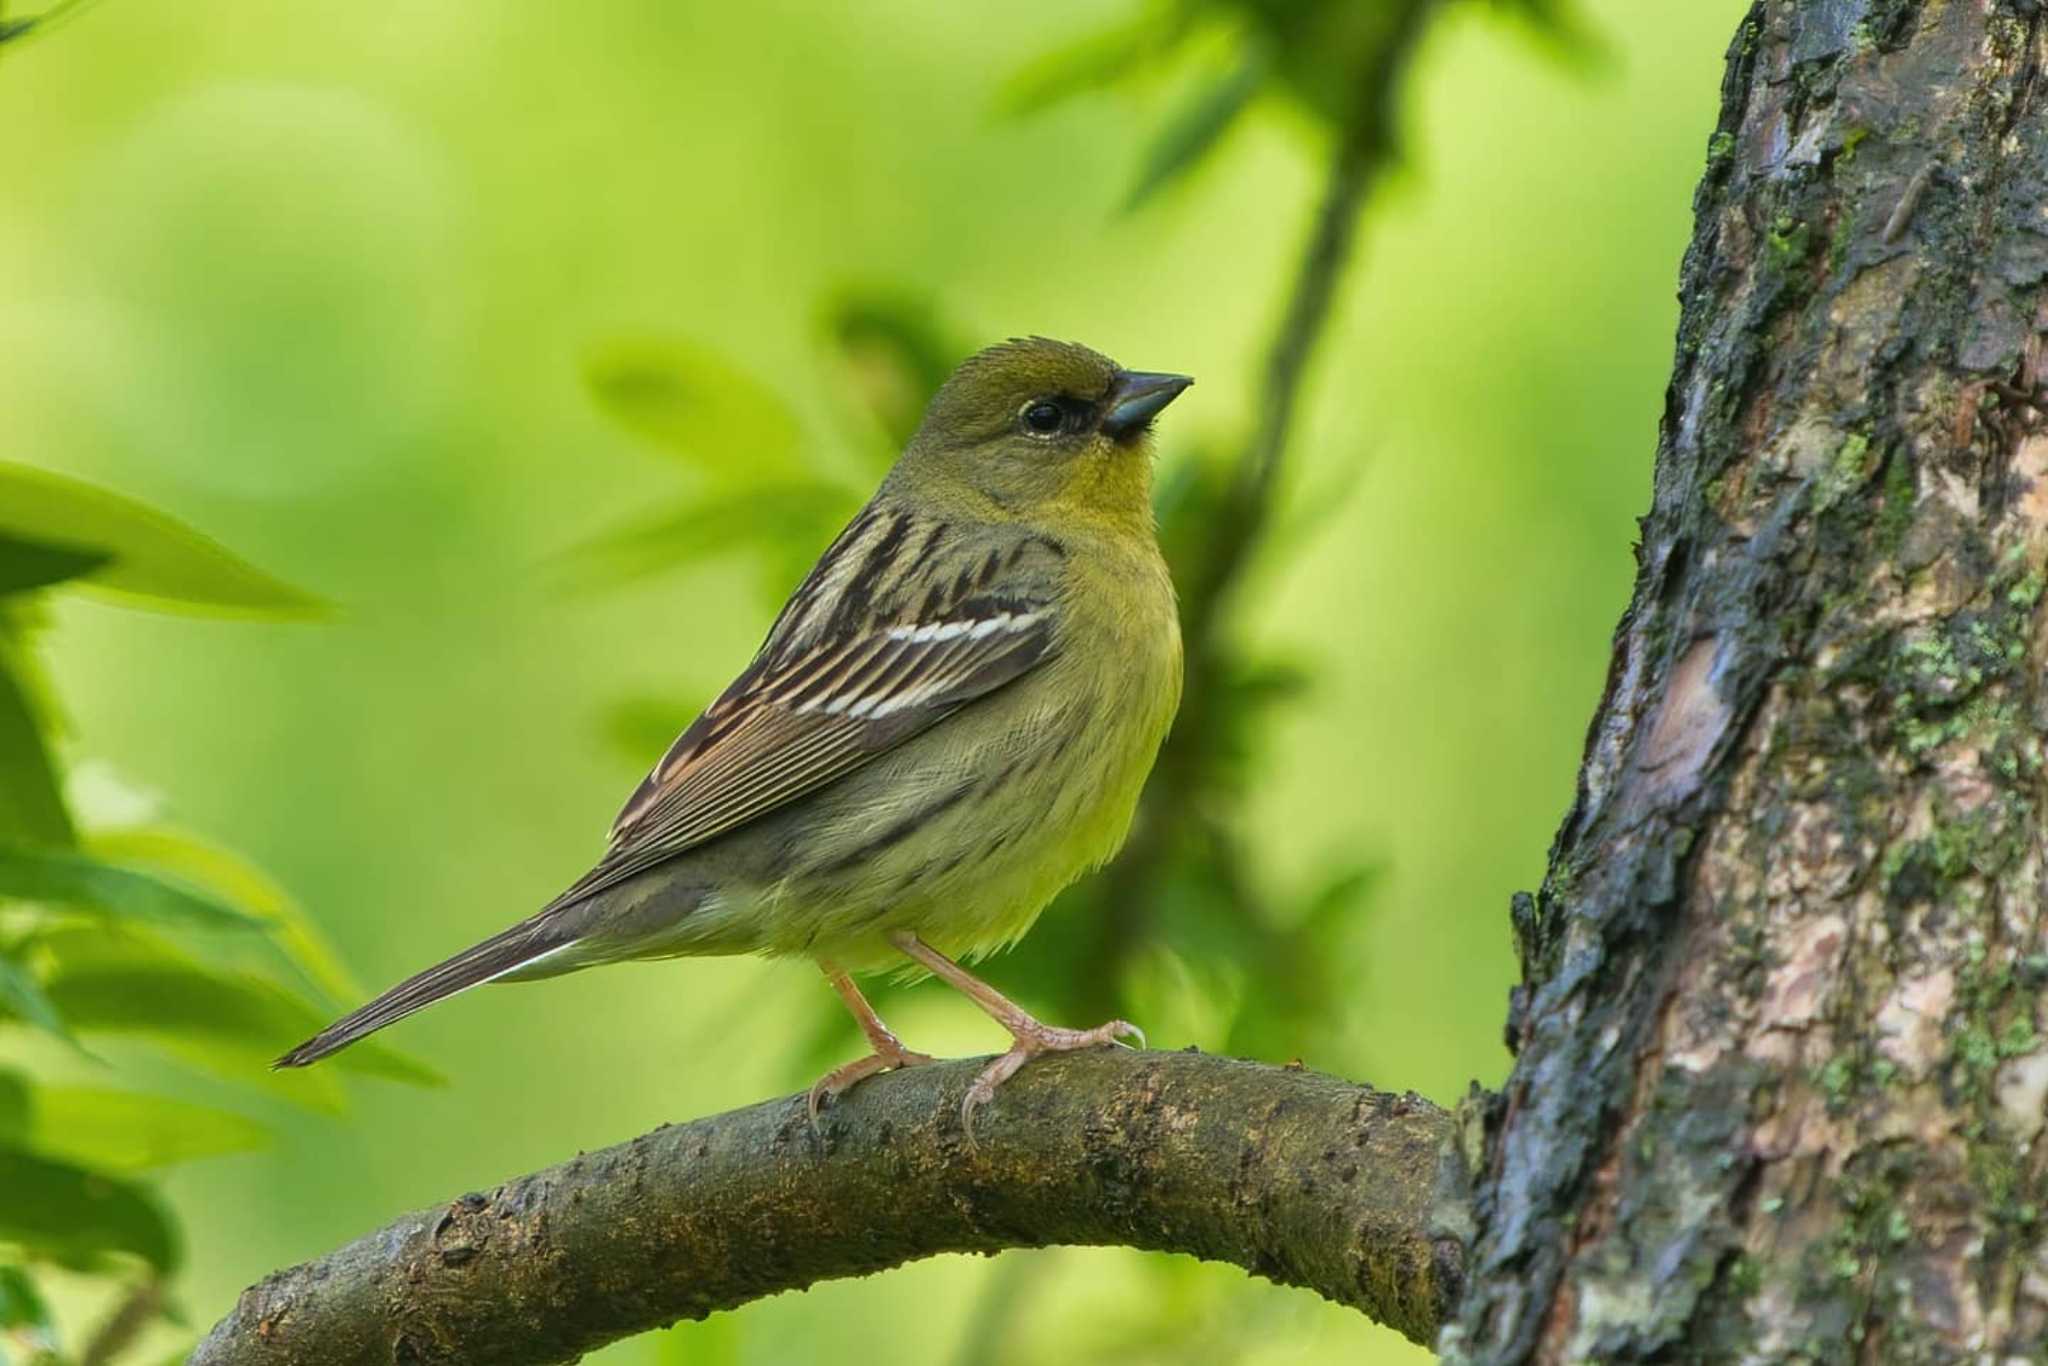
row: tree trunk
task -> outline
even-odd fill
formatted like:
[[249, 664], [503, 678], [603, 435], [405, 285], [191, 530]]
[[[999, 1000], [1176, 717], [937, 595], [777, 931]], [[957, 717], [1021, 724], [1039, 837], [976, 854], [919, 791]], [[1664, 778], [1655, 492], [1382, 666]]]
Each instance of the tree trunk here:
[[2044, 944], [2043, 571], [2048, 555], [2048, 398], [2037, 397], [2048, 303], [2048, 121], [2041, 116], [2045, 18], [2038, 0], [1769, 0], [1754, 7], [1734, 43], [1681, 283], [1682, 317], [1635, 590], [1542, 891], [1514, 908], [1524, 972], [1508, 1028], [1518, 1059], [1507, 1090], [1487, 1108], [1466, 1299], [1440, 1346], [1452, 1360], [1490, 1363], [1732, 1361], [2048, 1361], [2048, 1257], [2043, 1243]]

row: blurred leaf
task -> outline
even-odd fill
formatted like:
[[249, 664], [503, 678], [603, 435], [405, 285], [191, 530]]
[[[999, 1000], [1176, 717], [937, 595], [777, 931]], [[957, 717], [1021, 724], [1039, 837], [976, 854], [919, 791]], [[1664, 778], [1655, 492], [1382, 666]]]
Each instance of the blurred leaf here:
[[429, 1068], [374, 1040], [356, 1044], [320, 1068], [272, 1071], [271, 1061], [326, 1023], [326, 1017], [271, 984], [242, 974], [212, 971], [155, 938], [97, 930], [59, 930], [33, 941], [56, 963], [44, 988], [75, 1032], [137, 1036], [150, 1040], [196, 1066], [315, 1109], [340, 1110], [344, 1098], [331, 1068], [421, 1085], [439, 1085], [442, 1079]]
[[262, 929], [266, 922], [138, 870], [116, 866], [76, 852], [0, 844], [0, 896], [63, 904], [119, 918], [193, 929]]
[[623, 426], [716, 477], [734, 484], [799, 475], [799, 424], [779, 395], [708, 349], [677, 341], [623, 340], [602, 347], [585, 362], [584, 378], [600, 407]]
[[1227, 518], [1238, 515], [1232, 497], [1234, 478], [1233, 466], [1211, 451], [1195, 449], [1164, 466], [1155, 491], [1154, 502], [1160, 545], [1183, 595], [1182, 606], [1185, 622], [1191, 627], [1200, 624], [1186, 615], [1208, 609], [1197, 597], [1209, 580], [1211, 564]]
[[33, 1117], [25, 1144], [38, 1152], [105, 1171], [130, 1172], [265, 1146], [271, 1137], [268, 1129], [239, 1115], [156, 1096], [106, 1089], [44, 1086], [36, 1094]]
[[185, 831], [159, 825], [96, 833], [86, 842], [93, 852], [118, 862], [141, 864], [166, 869], [271, 926], [271, 940], [290, 964], [329, 1005], [357, 999], [364, 993], [308, 914], [261, 870], [238, 854]]
[[21, 465], [0, 463], [0, 533], [63, 544], [108, 554], [112, 559], [81, 581], [141, 605], [277, 618], [307, 618], [323, 614], [325, 604], [247, 564], [207, 537], [139, 503], [80, 482]]
[[1355, 986], [1345, 966], [1356, 961], [1355, 940], [1367, 904], [1383, 877], [1378, 865], [1355, 863], [1342, 864], [1311, 894], [1292, 925], [1268, 930], [1243, 960], [1248, 969], [1246, 1006], [1234, 1022], [1226, 1048], [1259, 1057], [1300, 1056], [1328, 1043], [1345, 1027], [1343, 1004]]
[[[785, 1069], [793, 1084], [806, 1086], [833, 1068], [870, 1050], [850, 1012], [830, 992], [817, 992], [804, 997], [798, 1008], [806, 1012], [786, 1057]], [[884, 1020], [910, 988], [892, 978], [878, 977], [860, 982], [860, 989]], [[707, 1039], [704, 1046], [715, 1046], [715, 1040]]]
[[0, 1241], [18, 1243], [32, 1256], [71, 1266], [88, 1264], [105, 1252], [137, 1255], [163, 1272], [175, 1270], [181, 1257], [174, 1227], [154, 1196], [142, 1188], [98, 1172], [0, 1144]]
[[1162, 943], [1152, 939], [1135, 950], [1125, 970], [1122, 992], [1133, 1013], [1131, 1018], [1143, 1021], [1143, 1027], [1177, 1046], [1191, 1044], [1213, 1051], [1225, 1046], [1231, 1023], [1242, 1005], [1245, 975], [1228, 960], [1195, 963]]
[[1604, 71], [1613, 67], [1614, 55], [1608, 44], [1585, 17], [1574, 0], [1492, 0], [1496, 10], [1520, 22], [1538, 47], [1554, 58], [1583, 73]]
[[1353, 863], [1340, 866], [1309, 899], [1299, 925], [1300, 932], [1310, 940], [1327, 935], [1341, 922], [1354, 922], [1368, 898], [1384, 878], [1384, 868], [1372, 863]]
[[[192, 1327], [190, 1311], [182, 1300], [170, 1292], [163, 1283], [159, 1282], [157, 1288], [160, 1299], [156, 1310], [156, 1317], [165, 1324], [182, 1329]], [[182, 1356], [175, 1356], [170, 1359], [180, 1366], [184, 1366], [186, 1358]], [[187, 1355], [192, 1350], [188, 1346]]]
[[0, 20], [0, 44], [17, 39], [26, 41], [31, 36], [40, 38], [97, 4], [97, 0], [54, 0], [39, 13], [15, 19]]
[[1165, 864], [1155, 894], [1159, 905], [1154, 918], [1166, 943], [1189, 965], [1228, 965], [1238, 972], [1252, 967], [1262, 951], [1262, 941], [1268, 932], [1263, 906], [1251, 897], [1249, 888], [1241, 886], [1229, 854], [1221, 844], [1199, 839], [1191, 831], [1187, 849]]
[[[307, 1092], [301, 1081], [321, 1074], [311, 1072], [273, 1073], [269, 1066], [275, 1058], [325, 1025], [326, 1020], [263, 982], [204, 973], [184, 967], [130, 968], [59, 974], [48, 988], [72, 1026], [82, 1033], [131, 1033], [158, 1039], [173, 1053], [221, 1075], [248, 1082], [275, 1079], [274, 1090], [296, 1100]], [[439, 1075], [376, 1042], [364, 1042], [336, 1056], [329, 1067], [421, 1085], [440, 1084]], [[323, 1097], [308, 1103], [327, 1104]]]
[[1354, 120], [1362, 99], [1378, 100], [1385, 92], [1364, 86], [1385, 78], [1389, 63], [1405, 63], [1409, 43], [1430, 10], [1441, 8], [1434, 0], [1386, 0], [1373, 4], [1340, 3], [1335, 0], [1279, 0], [1240, 0], [1234, 7], [1252, 22], [1267, 51], [1273, 54], [1277, 85], [1322, 122], [1341, 128]]
[[782, 582], [793, 563], [799, 577], [855, 505], [850, 494], [840, 486], [812, 483], [766, 485], [690, 501], [667, 512], [605, 534], [566, 553], [565, 560], [572, 582], [587, 588], [611, 586], [741, 549], [772, 551], [773, 582]]
[[59, 545], [0, 534], [0, 596], [43, 588], [81, 575], [106, 564], [110, 557], [108, 553], [99, 550]]
[[74, 833], [32, 703], [20, 676], [13, 643], [0, 631], [0, 840], [67, 846], [74, 841]]
[[927, 403], [969, 347], [944, 324], [929, 303], [887, 290], [867, 289], [846, 291], [828, 306], [826, 322], [840, 371], [857, 400], [874, 417], [888, 441], [876, 454], [885, 469], [914, 435]]
[[[859, 1054], [863, 1045], [859, 1029], [848, 1012], [835, 1001], [829, 1002], [807, 1002], [801, 1007], [806, 1013], [793, 1046], [788, 1052], [784, 1070], [792, 1085], [805, 1086], [840, 1064]], [[870, 994], [868, 983], [862, 983], [863, 992]]]
[[1262, 538], [1260, 552], [1268, 566], [1298, 559], [1313, 546], [1319, 537], [1338, 523], [1338, 515], [1348, 508], [1369, 467], [1370, 460], [1362, 455], [1343, 461], [1333, 472], [1290, 497], [1275, 519], [1276, 523]]
[[157, 819], [165, 804], [162, 793], [133, 782], [103, 758], [93, 757], [68, 765], [64, 777], [64, 797], [77, 825], [83, 829], [102, 830], [141, 826]]
[[46, 1304], [25, 1270], [19, 1267], [0, 1265], [0, 1334], [24, 1339], [35, 1349], [54, 1350], [55, 1332], [54, 1322]]
[[1245, 663], [1229, 680], [1229, 686], [1249, 705], [1263, 706], [1278, 702], [1298, 699], [1309, 691], [1313, 676], [1302, 666], [1288, 661], [1268, 659], [1263, 661]]
[[1207, 783], [1216, 789], [1245, 793], [1258, 783], [1257, 765], [1266, 728], [1276, 707], [1300, 699], [1309, 691], [1312, 675], [1300, 665], [1278, 660], [1252, 661], [1228, 655], [1217, 662], [1212, 681], [1213, 692], [1208, 715], [1210, 731]]
[[21, 1073], [11, 1070], [0, 1069], [0, 1144], [24, 1145], [31, 1124], [33, 1111], [31, 1086]]
[[1173, 45], [1185, 30], [1186, 7], [1175, 6], [1166, 11], [1155, 5], [1146, 7], [1130, 21], [1093, 31], [1029, 60], [999, 85], [994, 105], [997, 114], [1011, 118], [1033, 114], [1077, 96], [1097, 91], [1129, 79], [1152, 56]]
[[1267, 73], [1267, 64], [1259, 50], [1254, 47], [1234, 69], [1197, 90], [1169, 122], [1147, 152], [1137, 180], [1125, 203], [1126, 209], [1135, 209], [1169, 184], [1191, 172], [1215, 147], [1260, 89]]
[[0, 950], [0, 1009], [66, 1042], [75, 1042], [60, 1013], [29, 969], [6, 952]]

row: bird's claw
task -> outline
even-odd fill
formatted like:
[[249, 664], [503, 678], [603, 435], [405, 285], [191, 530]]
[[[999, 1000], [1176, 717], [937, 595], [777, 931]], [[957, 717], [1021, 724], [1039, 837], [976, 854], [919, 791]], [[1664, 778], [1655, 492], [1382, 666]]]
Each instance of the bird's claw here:
[[974, 1110], [992, 1101], [998, 1088], [1033, 1058], [1045, 1053], [1074, 1051], [1106, 1045], [1129, 1047], [1124, 1038], [1135, 1037], [1138, 1049], [1145, 1046], [1145, 1033], [1132, 1023], [1118, 1019], [1087, 1030], [1067, 1029], [1033, 1022], [1013, 1029], [1014, 1045], [982, 1071], [968, 1089], [960, 1107], [960, 1121], [969, 1150], [976, 1146], [973, 1121]]
[[807, 1107], [810, 1125], [815, 1134], [818, 1128], [822, 1105], [827, 1101], [835, 1102], [861, 1081], [882, 1072], [935, 1061], [932, 1056], [899, 1047], [886, 1053], [878, 1051], [835, 1068], [813, 1084], [807, 1096]]

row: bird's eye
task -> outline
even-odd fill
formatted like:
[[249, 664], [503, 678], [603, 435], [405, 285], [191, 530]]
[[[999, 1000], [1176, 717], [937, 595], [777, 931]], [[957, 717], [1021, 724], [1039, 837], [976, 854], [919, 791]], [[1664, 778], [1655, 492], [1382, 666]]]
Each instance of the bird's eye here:
[[1026, 430], [1035, 435], [1049, 436], [1058, 432], [1064, 423], [1064, 412], [1060, 405], [1047, 399], [1031, 403], [1023, 412], [1022, 420]]

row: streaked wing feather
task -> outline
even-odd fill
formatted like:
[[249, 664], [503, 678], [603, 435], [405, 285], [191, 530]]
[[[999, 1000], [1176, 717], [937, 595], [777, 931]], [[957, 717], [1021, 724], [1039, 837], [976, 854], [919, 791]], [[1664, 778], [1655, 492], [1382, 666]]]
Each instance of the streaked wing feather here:
[[619, 813], [605, 859], [554, 903], [563, 904], [587, 897], [759, 817], [856, 769], [973, 701], [1026, 673], [1048, 656], [1054, 636], [1053, 609], [1049, 603], [984, 594], [946, 605], [924, 619], [870, 619], [849, 635], [822, 640], [791, 654], [772, 633], [755, 662], [683, 734]]

